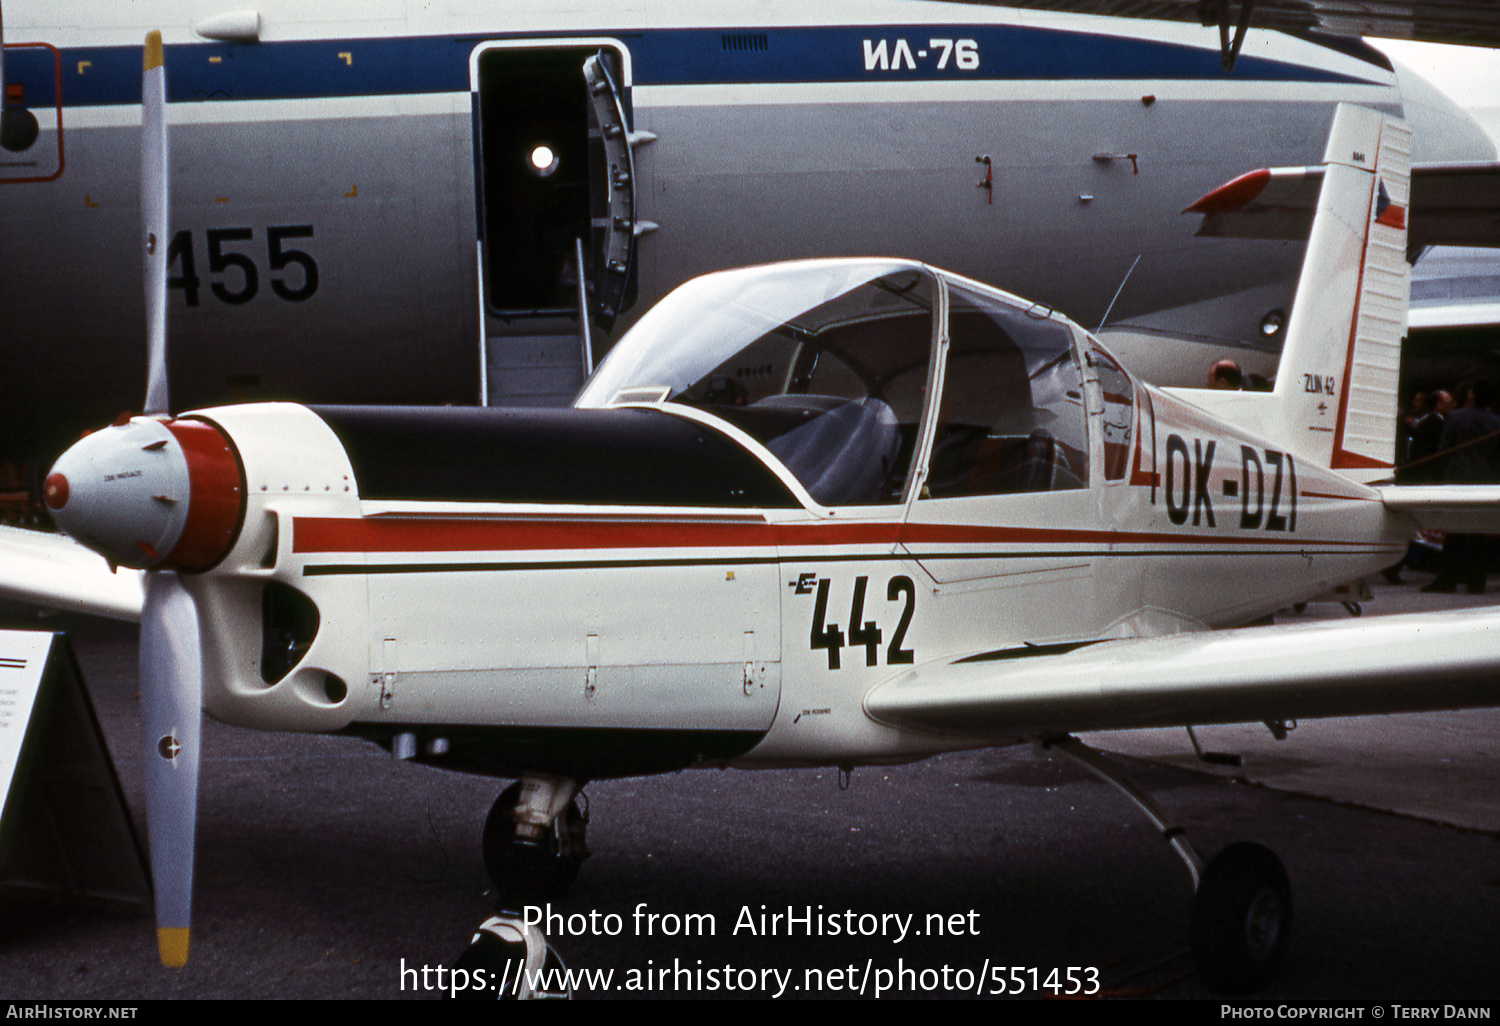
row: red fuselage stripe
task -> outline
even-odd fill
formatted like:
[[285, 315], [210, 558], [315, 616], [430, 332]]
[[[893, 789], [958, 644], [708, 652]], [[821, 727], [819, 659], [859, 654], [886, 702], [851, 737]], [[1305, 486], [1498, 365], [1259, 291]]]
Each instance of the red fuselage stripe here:
[[[487, 552], [703, 548], [828, 547], [845, 545], [1082, 544], [1086, 545], [1184, 543], [1285, 546], [1290, 536], [1250, 537], [1240, 534], [1156, 533], [985, 526], [876, 523], [796, 525], [752, 524], [708, 524], [699, 522], [521, 521], [474, 520], [295, 518], [293, 551], [300, 554], [349, 553]], [[1367, 546], [1369, 541], [1297, 539], [1304, 544], [1322, 546]]]

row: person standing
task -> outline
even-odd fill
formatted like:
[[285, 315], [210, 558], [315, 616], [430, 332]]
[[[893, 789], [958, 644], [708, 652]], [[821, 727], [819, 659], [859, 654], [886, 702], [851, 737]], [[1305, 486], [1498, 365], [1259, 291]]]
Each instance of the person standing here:
[[1453, 411], [1454, 401], [1449, 392], [1439, 390], [1430, 393], [1426, 410], [1419, 416], [1414, 416], [1406, 464], [1419, 464], [1398, 471], [1398, 479], [1404, 484], [1436, 483], [1442, 480], [1442, 465], [1440, 461], [1420, 462], [1436, 455], [1441, 449], [1441, 441], [1447, 416]]
[[1209, 370], [1205, 386], [1210, 389], [1231, 390], [1241, 390], [1244, 386], [1244, 375], [1238, 363], [1231, 359], [1225, 358], [1214, 363]]
[[[1500, 463], [1500, 417], [1489, 408], [1494, 400], [1494, 387], [1487, 379], [1477, 379], [1460, 391], [1466, 396], [1464, 405], [1447, 416], [1439, 442], [1439, 451], [1449, 453], [1443, 476], [1445, 483], [1477, 484], [1495, 482]], [[1462, 582], [1473, 595], [1485, 591], [1490, 549], [1487, 536], [1451, 533], [1446, 536], [1437, 578], [1421, 590], [1452, 593]]]

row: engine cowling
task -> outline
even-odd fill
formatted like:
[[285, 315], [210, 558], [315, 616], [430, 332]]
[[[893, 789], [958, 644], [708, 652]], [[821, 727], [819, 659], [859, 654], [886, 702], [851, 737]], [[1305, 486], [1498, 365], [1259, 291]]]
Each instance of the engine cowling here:
[[246, 488], [240, 459], [230, 439], [213, 424], [194, 418], [167, 420], [141, 416], [86, 436], [58, 458], [44, 484], [43, 499], [59, 528], [114, 564], [136, 568], [199, 572], [212, 568], [231, 551], [244, 520]]

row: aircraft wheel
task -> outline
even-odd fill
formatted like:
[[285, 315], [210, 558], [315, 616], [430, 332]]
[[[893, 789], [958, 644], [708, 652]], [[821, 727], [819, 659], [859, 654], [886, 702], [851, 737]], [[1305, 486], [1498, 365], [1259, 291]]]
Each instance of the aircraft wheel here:
[[501, 793], [487, 817], [483, 833], [482, 846], [486, 868], [502, 902], [510, 901], [522, 903], [560, 898], [568, 892], [589, 852], [585, 842], [586, 824], [576, 802], [571, 802], [559, 821], [560, 831], [546, 833], [536, 840], [516, 837], [513, 812], [519, 800], [520, 783], [516, 782]]
[[1193, 903], [1191, 935], [1194, 960], [1200, 976], [1212, 989], [1227, 993], [1242, 993], [1261, 988], [1279, 972], [1286, 959], [1292, 927], [1292, 894], [1288, 876], [1279, 858], [1260, 844], [1241, 842], [1224, 849], [1208, 865]]
[[569, 998], [563, 961], [539, 930], [510, 915], [501, 914], [490, 918], [475, 932], [469, 947], [450, 965], [449, 984], [444, 997], [461, 1000], [523, 1000], [545, 998]]

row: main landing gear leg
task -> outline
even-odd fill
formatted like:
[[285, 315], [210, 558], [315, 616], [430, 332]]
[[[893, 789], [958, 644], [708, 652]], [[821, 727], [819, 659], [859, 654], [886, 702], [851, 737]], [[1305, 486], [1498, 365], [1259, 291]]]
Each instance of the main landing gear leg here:
[[471, 983], [454, 997], [517, 999], [570, 996], [563, 984], [563, 962], [536, 925], [525, 922], [524, 908], [564, 896], [589, 853], [585, 841], [586, 822], [575, 799], [580, 783], [572, 778], [538, 774], [524, 777], [501, 793], [487, 818], [483, 836], [483, 855], [496, 891], [496, 913], [478, 928], [465, 952], [452, 965], [455, 989], [463, 979]]
[[1188, 841], [1182, 828], [1169, 823], [1159, 806], [1104, 755], [1068, 735], [1046, 741], [1044, 747], [1064, 754], [1116, 788], [1151, 819], [1188, 868], [1194, 887], [1191, 933], [1193, 958], [1200, 976], [1211, 987], [1221, 992], [1242, 993], [1264, 987], [1280, 970], [1286, 959], [1292, 927], [1292, 893], [1284, 865], [1268, 848], [1247, 841], [1229, 846], [1206, 865]]

